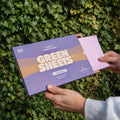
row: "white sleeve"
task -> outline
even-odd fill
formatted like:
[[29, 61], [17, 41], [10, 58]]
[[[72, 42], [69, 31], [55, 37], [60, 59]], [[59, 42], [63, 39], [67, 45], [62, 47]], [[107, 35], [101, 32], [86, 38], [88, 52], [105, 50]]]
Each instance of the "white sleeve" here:
[[86, 120], [120, 120], [120, 97], [110, 97], [105, 101], [101, 101], [90, 99], [89, 98], [86, 100], [85, 107], [85, 116]]

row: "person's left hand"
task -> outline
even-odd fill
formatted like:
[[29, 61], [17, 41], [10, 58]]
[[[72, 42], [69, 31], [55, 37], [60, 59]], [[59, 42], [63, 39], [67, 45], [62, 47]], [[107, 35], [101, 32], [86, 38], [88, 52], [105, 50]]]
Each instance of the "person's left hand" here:
[[49, 90], [45, 92], [45, 98], [46, 98], [52, 101], [55, 107], [56, 108], [63, 111], [75, 112], [80, 113], [84, 115], [84, 108], [86, 99], [80, 94], [77, 92], [72, 90], [64, 89], [51, 85], [48, 85], [47, 88]]

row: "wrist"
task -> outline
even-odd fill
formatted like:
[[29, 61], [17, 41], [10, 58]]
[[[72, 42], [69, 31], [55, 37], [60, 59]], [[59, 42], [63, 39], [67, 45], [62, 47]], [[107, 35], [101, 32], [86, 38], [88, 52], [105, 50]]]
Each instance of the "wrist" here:
[[86, 99], [84, 97], [83, 109], [82, 115], [85, 115], [85, 107]]
[[77, 112], [83, 115], [84, 115], [85, 108], [85, 104], [86, 100], [84, 97], [81, 101], [79, 106], [80, 106], [79, 112]]

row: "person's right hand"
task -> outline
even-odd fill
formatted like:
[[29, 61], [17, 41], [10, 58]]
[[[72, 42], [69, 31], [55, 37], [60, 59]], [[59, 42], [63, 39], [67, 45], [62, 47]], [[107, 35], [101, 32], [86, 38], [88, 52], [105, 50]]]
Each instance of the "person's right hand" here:
[[104, 56], [99, 58], [100, 63], [101, 62], [105, 62], [109, 64], [110, 65], [107, 69], [106, 67], [106, 70], [110, 70], [116, 73], [120, 74], [120, 55], [114, 52], [114, 51], [110, 51], [106, 53], [105, 52]]
[[48, 85], [47, 88], [48, 89], [45, 93], [45, 98], [46, 98], [52, 101], [56, 109], [57, 108], [59, 110], [71, 112], [74, 112], [79, 113], [84, 115], [85, 104], [86, 100], [81, 94], [75, 91], [67, 89], [63, 89], [55, 86], [53, 85]]

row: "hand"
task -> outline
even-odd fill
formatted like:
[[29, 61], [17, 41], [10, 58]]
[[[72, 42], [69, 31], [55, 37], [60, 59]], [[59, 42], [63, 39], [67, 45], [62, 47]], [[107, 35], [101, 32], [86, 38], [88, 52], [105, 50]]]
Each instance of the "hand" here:
[[45, 92], [45, 98], [46, 98], [52, 101], [56, 109], [57, 108], [59, 110], [72, 112], [76, 112], [79, 113], [84, 114], [84, 108], [86, 99], [80, 94], [78, 92], [66, 89], [62, 89], [58, 87], [52, 85], [48, 85], [47, 87], [48, 91]]
[[116, 73], [120, 74], [120, 55], [114, 52], [114, 51], [110, 51], [106, 53], [105, 52], [104, 56], [99, 58], [99, 61], [108, 63], [110, 66], [111, 67], [106, 68], [106, 70], [110, 70]]

